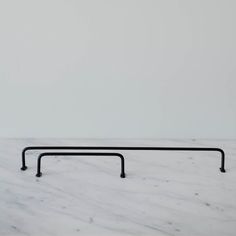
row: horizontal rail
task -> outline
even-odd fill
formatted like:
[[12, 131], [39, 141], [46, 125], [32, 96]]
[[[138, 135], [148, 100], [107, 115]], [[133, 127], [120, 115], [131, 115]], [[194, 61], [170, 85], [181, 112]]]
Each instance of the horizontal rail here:
[[220, 152], [221, 154], [221, 164], [220, 171], [222, 172], [226, 172], [225, 169], [225, 154], [223, 150], [219, 148], [196, 147], [154, 147], [136, 146], [138, 147], [123, 146], [117, 147], [119, 146], [30, 146], [25, 148], [24, 148], [22, 152], [22, 165], [21, 170], [26, 170], [27, 168], [25, 161], [25, 156], [27, 151], [30, 150], [133, 150], [154, 151], [203, 151]]
[[42, 176], [41, 167], [41, 161], [43, 157], [48, 156], [115, 156], [120, 157], [121, 161], [121, 172], [120, 176], [121, 178], [125, 178], [125, 161], [123, 155], [122, 155], [119, 153], [99, 153], [91, 152], [93, 153], [83, 152], [78, 152], [74, 153], [70, 152], [48, 152], [44, 153], [41, 153], [38, 158], [37, 163], [37, 170], [36, 177], [40, 177]]

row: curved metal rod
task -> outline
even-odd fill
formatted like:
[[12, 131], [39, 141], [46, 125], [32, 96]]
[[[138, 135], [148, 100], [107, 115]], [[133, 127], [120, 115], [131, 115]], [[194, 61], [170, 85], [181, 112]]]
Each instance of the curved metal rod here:
[[211, 151], [220, 152], [221, 154], [221, 164], [220, 171], [222, 172], [226, 172], [225, 169], [225, 154], [223, 150], [219, 148], [213, 148], [193, 147], [139, 147], [120, 147], [114, 146], [116, 147], [108, 146], [31, 146], [24, 148], [22, 152], [22, 165], [21, 170], [26, 170], [27, 168], [25, 161], [25, 155], [28, 150], [137, 150], [164, 151]]
[[42, 176], [41, 167], [41, 161], [42, 157], [49, 156], [116, 156], [120, 157], [121, 161], [121, 172], [120, 176], [121, 178], [125, 178], [125, 161], [123, 155], [122, 155], [119, 153], [102, 153], [90, 152], [92, 153], [84, 152], [78, 152], [74, 153], [70, 152], [48, 152], [44, 153], [41, 153], [38, 158], [37, 163], [37, 172], [36, 177], [40, 177]]

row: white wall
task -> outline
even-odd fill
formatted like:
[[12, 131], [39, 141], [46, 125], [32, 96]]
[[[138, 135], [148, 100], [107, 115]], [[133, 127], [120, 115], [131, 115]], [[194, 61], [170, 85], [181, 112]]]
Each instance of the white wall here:
[[236, 0], [89, 0], [0, 0], [0, 137], [67, 137], [90, 138], [210, 138], [236, 138]]

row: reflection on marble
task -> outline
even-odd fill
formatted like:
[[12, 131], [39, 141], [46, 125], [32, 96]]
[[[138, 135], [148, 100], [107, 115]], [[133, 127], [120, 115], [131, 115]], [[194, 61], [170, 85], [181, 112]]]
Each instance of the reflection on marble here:
[[[187, 236], [208, 235], [220, 236], [236, 235], [236, 141], [189, 140], [92, 140], [0, 139], [0, 236], [28, 235], [32, 236], [83, 235], [181, 235]], [[220, 160], [220, 154], [212, 152], [167, 152], [145, 151], [122, 151], [126, 159], [126, 179], [119, 178], [120, 162], [119, 158], [101, 157], [47, 157], [42, 161], [43, 178], [35, 178], [37, 150], [28, 153], [26, 159], [29, 169], [24, 172], [20, 171], [21, 151], [23, 147], [30, 145], [48, 145], [114, 145], [181, 146], [222, 147], [226, 152], [226, 174], [219, 172]]]

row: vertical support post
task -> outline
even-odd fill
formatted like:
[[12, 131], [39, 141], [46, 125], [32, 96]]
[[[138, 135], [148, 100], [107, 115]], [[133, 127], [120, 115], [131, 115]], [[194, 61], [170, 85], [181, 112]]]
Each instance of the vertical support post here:
[[226, 173], [225, 166], [225, 154], [223, 150], [219, 149], [219, 150], [221, 153], [221, 164], [220, 171], [224, 173], [225, 171]]
[[25, 160], [25, 156], [26, 152], [28, 149], [28, 147], [27, 147], [23, 149], [22, 154], [22, 165], [21, 170], [24, 171], [27, 169], [26, 163]]

